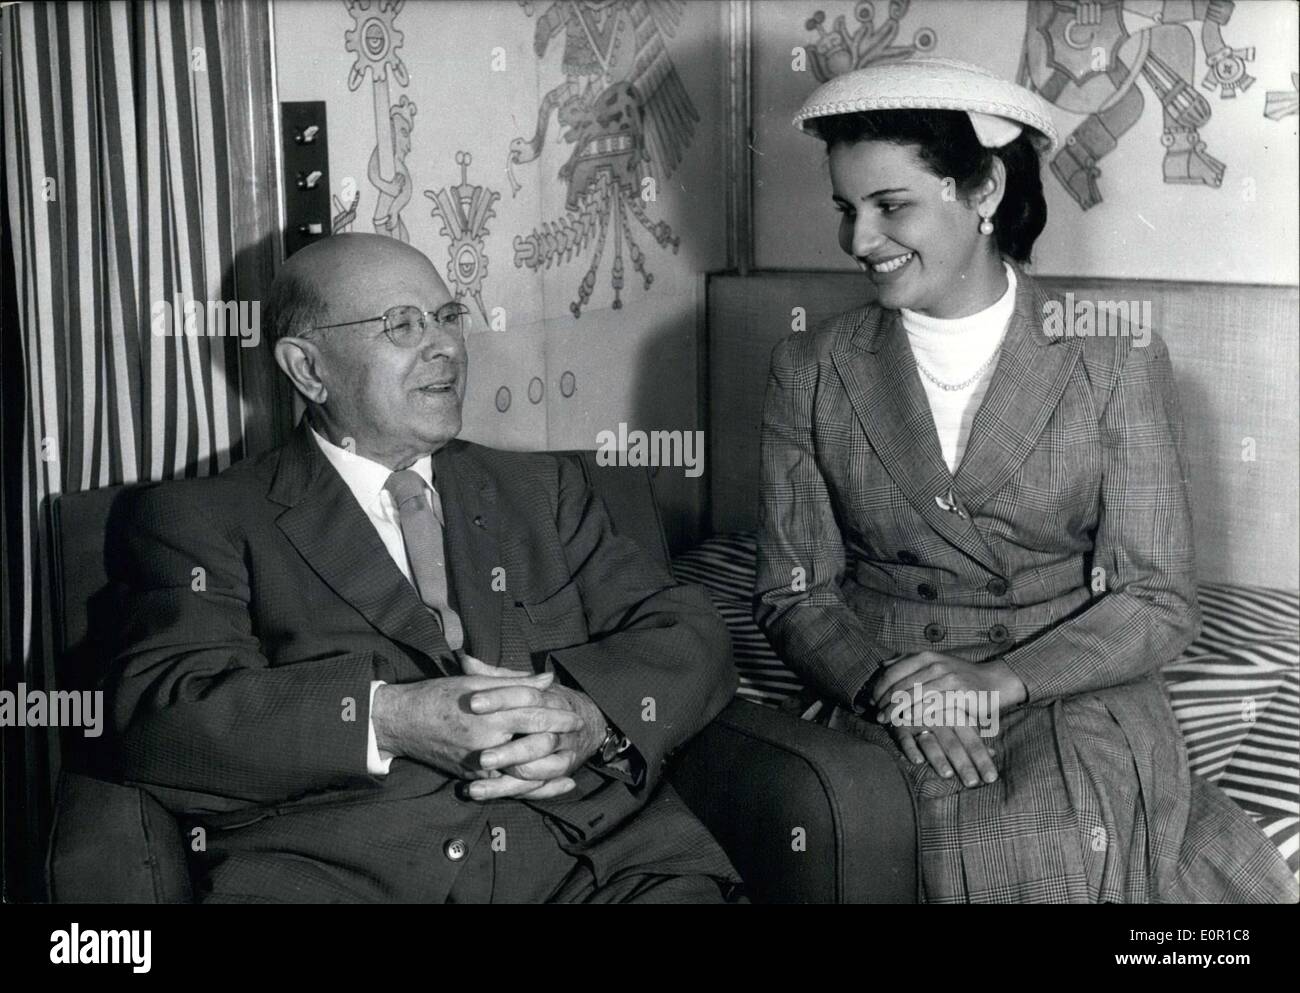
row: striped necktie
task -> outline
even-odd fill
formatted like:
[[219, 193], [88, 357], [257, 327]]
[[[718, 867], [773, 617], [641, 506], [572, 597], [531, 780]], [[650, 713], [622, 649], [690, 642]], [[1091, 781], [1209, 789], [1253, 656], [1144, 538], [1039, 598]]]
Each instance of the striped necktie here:
[[425, 481], [416, 471], [407, 469], [393, 472], [385, 485], [397, 508], [408, 559], [415, 586], [423, 602], [432, 610], [439, 621], [449, 647], [454, 651], [462, 647], [464, 639], [461, 620], [449, 604], [446, 561], [442, 526], [426, 495]]

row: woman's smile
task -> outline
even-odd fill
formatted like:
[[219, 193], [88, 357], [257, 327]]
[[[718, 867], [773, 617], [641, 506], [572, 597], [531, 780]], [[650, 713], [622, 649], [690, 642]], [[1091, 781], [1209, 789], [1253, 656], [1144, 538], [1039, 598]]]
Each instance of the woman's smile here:
[[893, 279], [898, 277], [914, 258], [915, 253], [910, 251], [880, 260], [868, 260], [869, 269], [875, 276], [887, 279]]

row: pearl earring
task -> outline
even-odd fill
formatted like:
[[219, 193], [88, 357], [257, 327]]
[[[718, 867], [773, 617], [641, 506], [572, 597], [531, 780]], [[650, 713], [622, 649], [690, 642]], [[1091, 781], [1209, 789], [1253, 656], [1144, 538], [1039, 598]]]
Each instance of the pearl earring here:
[[994, 227], [992, 221], [987, 217], [983, 217], [979, 226], [980, 233], [987, 236], [993, 233]]

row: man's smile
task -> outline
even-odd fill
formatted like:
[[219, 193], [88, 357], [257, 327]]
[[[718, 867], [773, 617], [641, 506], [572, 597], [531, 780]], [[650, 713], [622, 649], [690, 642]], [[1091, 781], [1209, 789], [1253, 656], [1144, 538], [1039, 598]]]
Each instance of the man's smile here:
[[414, 388], [416, 392], [431, 394], [446, 393], [450, 392], [454, 393], [460, 378], [456, 373], [452, 375], [433, 379]]

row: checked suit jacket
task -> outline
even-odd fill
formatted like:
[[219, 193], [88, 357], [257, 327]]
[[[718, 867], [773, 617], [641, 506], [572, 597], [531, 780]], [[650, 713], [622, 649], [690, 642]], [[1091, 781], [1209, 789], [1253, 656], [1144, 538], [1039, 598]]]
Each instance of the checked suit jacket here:
[[[114, 528], [113, 577], [125, 591], [122, 646], [107, 680], [122, 777], [152, 792], [183, 819], [231, 831], [266, 818], [309, 812], [317, 860], [353, 861], [373, 847], [376, 861], [363, 874], [411, 871], [385, 861], [356, 804], [386, 804], [384, 818], [418, 817], [435, 855], [444, 839], [479, 839], [489, 811], [456, 795], [454, 780], [430, 767], [398, 757], [387, 776], [370, 776], [366, 767], [369, 685], [375, 678], [399, 684], [460, 673], [434, 618], [394, 563], [350, 490], [313, 441], [304, 422], [286, 445], [211, 477], [140, 487]], [[701, 587], [680, 585], [630, 539], [614, 534], [607, 513], [574, 464], [542, 453], [505, 453], [455, 439], [433, 455], [433, 466], [444, 509], [450, 595], [465, 629], [464, 650], [490, 663], [532, 670], [556, 668], [560, 678], [583, 689], [632, 741], [645, 764], [640, 786], [585, 766], [576, 773], [577, 790], [551, 801], [496, 801], [535, 808], [564, 850], [589, 860], [598, 879], [647, 861], [666, 874], [735, 875], [722, 851], [661, 778], [664, 757], [715, 717], [737, 686], [726, 629]], [[420, 864], [423, 899], [445, 899], [460, 866], [438, 855]], [[379, 893], [407, 892], [395, 881]], [[651, 699], [654, 720], [642, 720]]]
[[1168, 351], [1154, 332], [1141, 348], [1133, 337], [1056, 337], [1043, 330], [1048, 295], [1019, 268], [1016, 302], [999, 358], [955, 476], [948, 471], [899, 312], [871, 306], [838, 316], [813, 332], [791, 335], [773, 350], [762, 429], [762, 523], [754, 612], [778, 653], [824, 697], [849, 708], [884, 659], [929, 648], [977, 662], [999, 655], [1024, 681], [1030, 706], [1148, 678], [1189, 644], [1199, 630], [1191, 525], [1176, 396]]

